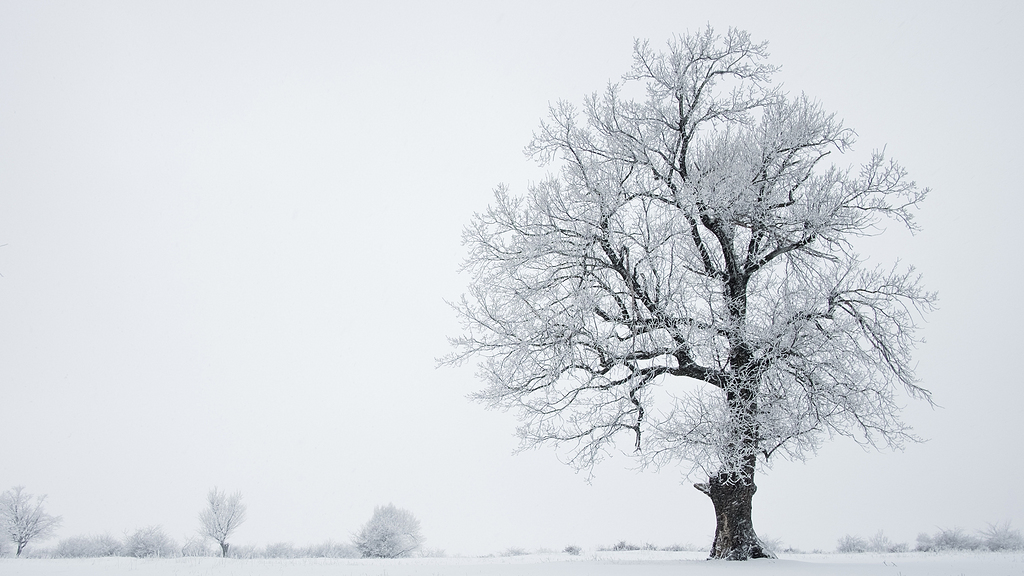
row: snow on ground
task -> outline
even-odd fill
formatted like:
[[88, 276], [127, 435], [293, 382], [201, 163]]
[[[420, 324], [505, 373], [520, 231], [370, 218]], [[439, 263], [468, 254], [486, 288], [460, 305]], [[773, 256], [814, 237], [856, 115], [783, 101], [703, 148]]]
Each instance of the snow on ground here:
[[745, 562], [707, 561], [702, 552], [601, 552], [571, 556], [564, 554], [535, 554], [512, 557], [462, 558], [424, 558], [385, 560], [332, 559], [252, 559], [248, 560], [209, 558], [141, 559], [129, 558], [61, 559], [0, 559], [0, 574], [8, 576], [278, 576], [618, 576], [736, 576], [748, 574], [759, 576], [789, 575], [862, 576], [1003, 576], [1024, 575], [1024, 553], [986, 553], [810, 554], [783, 555], [777, 560], [756, 560]]

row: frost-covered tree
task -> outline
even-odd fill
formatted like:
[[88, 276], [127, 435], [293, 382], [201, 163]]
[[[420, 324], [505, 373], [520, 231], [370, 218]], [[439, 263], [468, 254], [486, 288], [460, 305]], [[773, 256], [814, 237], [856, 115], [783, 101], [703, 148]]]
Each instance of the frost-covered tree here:
[[389, 504], [385, 506], [379, 506], [375, 508], [373, 515], [354, 538], [353, 542], [363, 557], [388, 558], [405, 557], [421, 547], [423, 540], [420, 531], [420, 523], [411, 512]]
[[36, 497], [34, 501], [32, 495], [25, 492], [23, 486], [17, 486], [0, 495], [0, 525], [8, 539], [16, 545], [16, 556], [20, 556], [27, 544], [32, 541], [51, 537], [63, 520], [60, 516], [52, 516], [46, 513], [43, 507], [46, 495]]
[[138, 558], [162, 557], [175, 556], [178, 550], [177, 543], [158, 525], [154, 525], [137, 529], [130, 535], [126, 533], [122, 549], [124, 554]]
[[236, 492], [230, 496], [214, 487], [208, 494], [208, 507], [200, 513], [201, 533], [216, 541], [220, 545], [223, 557], [227, 557], [229, 546], [227, 540], [246, 519], [247, 508], [241, 501], [242, 497], [240, 492]]
[[560, 169], [518, 198], [499, 186], [492, 207], [474, 217], [464, 233], [471, 287], [455, 308], [466, 331], [451, 341], [456, 351], [444, 360], [454, 365], [477, 356], [485, 386], [475, 397], [493, 406], [519, 411], [523, 445], [558, 444], [574, 466], [591, 469], [625, 432], [637, 457], [645, 464], [685, 463], [690, 474], [707, 478], [695, 484], [714, 504], [718, 524], [710, 557], [736, 559], [770, 556], [750, 523], [755, 470], [777, 456], [804, 459], [826, 438], [844, 434], [871, 445], [897, 447], [914, 436], [899, 417], [898, 390], [931, 401], [915, 377], [911, 357], [919, 314], [934, 307], [934, 295], [923, 290], [912, 268], [870, 266], [853, 250], [854, 239], [878, 233], [884, 219], [915, 229], [911, 211], [925, 196], [900, 166], [877, 152], [858, 170], [832, 165], [828, 159], [851, 149], [855, 133], [810, 97], [789, 95], [771, 84], [776, 68], [767, 62], [767, 46], [734, 29], [721, 36], [709, 29], [669, 41], [666, 52], [637, 41], [632, 70], [619, 82], [585, 98], [581, 107], [557, 102], [527, 148], [528, 156]]

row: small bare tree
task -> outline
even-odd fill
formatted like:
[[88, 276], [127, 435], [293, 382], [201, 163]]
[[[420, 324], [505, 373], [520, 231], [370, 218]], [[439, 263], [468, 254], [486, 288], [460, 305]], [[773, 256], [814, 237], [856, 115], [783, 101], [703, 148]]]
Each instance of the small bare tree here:
[[43, 506], [46, 496], [42, 495], [36, 498], [34, 504], [32, 495], [24, 492], [24, 486], [17, 486], [0, 495], [0, 523], [9, 539], [17, 545], [16, 556], [20, 556], [26, 546], [31, 540], [49, 538], [60, 525], [63, 519], [59, 516], [51, 516], [44, 511]]
[[199, 516], [202, 534], [209, 537], [218, 542], [221, 548], [223, 557], [227, 557], [229, 546], [227, 540], [232, 534], [246, 519], [246, 506], [241, 503], [241, 492], [236, 492], [230, 496], [214, 487], [208, 494], [208, 508], [202, 511]]

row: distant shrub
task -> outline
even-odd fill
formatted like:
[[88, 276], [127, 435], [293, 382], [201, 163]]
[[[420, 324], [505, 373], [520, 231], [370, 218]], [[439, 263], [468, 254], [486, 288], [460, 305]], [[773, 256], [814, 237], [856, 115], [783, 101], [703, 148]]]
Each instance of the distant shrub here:
[[904, 543], [895, 543], [885, 536], [883, 531], [879, 530], [867, 543], [867, 551], [879, 553], [892, 553], [907, 552], [910, 546]]
[[98, 536], [78, 536], [66, 538], [57, 542], [51, 553], [54, 558], [88, 558], [118, 556], [123, 554], [123, 543], [109, 535], [100, 535]]
[[610, 547], [604, 546], [598, 548], [599, 551], [636, 551], [640, 550], [651, 551], [666, 551], [671, 552], [704, 550], [704, 548], [688, 544], [674, 544], [666, 546], [658, 546], [649, 542], [640, 545], [621, 540]]
[[[768, 536], [761, 536], [759, 538], [763, 546], [773, 553], [802, 554], [803, 551], [794, 547], [787, 545], [779, 538]], [[691, 546], [688, 550], [697, 550]]]
[[[238, 559], [285, 559], [308, 558], [359, 558], [363, 556], [355, 545], [328, 540], [323, 543], [300, 547], [288, 542], [271, 543], [264, 546], [259, 546], [248, 544], [230, 546], [228, 557]], [[200, 536], [188, 537], [180, 550], [181, 556], [192, 557], [204, 557], [221, 556], [221, 551], [215, 542]], [[432, 554], [436, 556], [444, 556], [444, 550], [436, 550], [422, 553], [423, 557]]]
[[382, 507], [376, 507], [373, 515], [354, 538], [354, 544], [363, 557], [392, 558], [409, 556], [421, 547], [423, 540], [420, 531], [420, 523], [409, 511], [395, 507], [392, 503]]
[[889, 538], [885, 536], [883, 531], [879, 530], [867, 543], [867, 550], [873, 552], [887, 552], [888, 550], [893, 544]]
[[940, 529], [938, 533], [931, 535], [925, 533], [919, 534], [917, 541], [917, 551], [928, 551], [965, 550], [971, 551], [978, 550], [1000, 551], [1015, 550], [1024, 550], [1024, 538], [1019, 530], [1012, 529], [1008, 521], [1000, 525], [990, 523], [988, 529], [980, 531], [978, 536], [972, 535], [960, 528]]
[[302, 556], [312, 558], [360, 558], [362, 555], [358, 548], [351, 544], [334, 542], [329, 539], [323, 543], [309, 546], [302, 549]]
[[867, 551], [868, 545], [866, 541], [862, 538], [850, 535], [845, 535], [838, 540], [837, 544], [836, 551], [840, 553], [862, 553]]
[[204, 557], [213, 556], [217, 554], [211, 546], [206, 538], [199, 536], [188, 536], [181, 548], [181, 555], [184, 557]]
[[[255, 545], [247, 544], [249, 545], [230, 545], [227, 557], [246, 560], [251, 559], [258, 559], [264, 557], [264, 551]], [[214, 556], [219, 555], [223, 557], [223, 550], [215, 550]], [[217, 547], [219, 548], [219, 543]]]
[[984, 545], [980, 538], [970, 535], [964, 530], [958, 527], [948, 529], [940, 529], [938, 533], [934, 535], [929, 535], [925, 533], [919, 534], [917, 540], [917, 551], [974, 550], [983, 549]]
[[981, 539], [968, 533], [964, 530], [957, 527], [950, 529], [942, 529], [935, 538], [934, 541], [936, 548], [942, 550], [979, 550], [983, 545]]
[[574, 556], [577, 556], [581, 554], [582, 550], [579, 546], [573, 545], [569, 545], [564, 548], [563, 551], [564, 552]]
[[836, 551], [842, 553], [861, 553], [865, 552], [884, 553], [889, 553], [908, 552], [909, 546], [904, 543], [896, 543], [892, 541], [881, 530], [867, 540], [856, 536], [846, 535], [838, 540]]
[[425, 558], [443, 558], [447, 556], [445, 549], [435, 548], [433, 549], [422, 549], [418, 555]]
[[665, 551], [673, 552], [686, 551], [695, 551], [700, 549], [691, 544], [687, 543], [688, 544], [675, 544], [667, 546], [660, 548], [660, 550]]
[[908, 544], [904, 542], [905, 543], [894, 543], [891, 548], [886, 551], [892, 553], [902, 553], [909, 552], [910, 548]]
[[267, 544], [262, 555], [265, 558], [284, 558], [286, 559], [302, 557], [302, 551], [296, 548], [291, 543], [282, 542], [278, 543]]
[[993, 551], [1024, 550], [1024, 538], [1019, 530], [1011, 528], [1008, 521], [1000, 525], [990, 524], [988, 529], [981, 531], [981, 535], [986, 548]]
[[151, 557], [161, 557], [176, 556], [178, 548], [175, 542], [163, 530], [161, 526], [152, 526], [136, 530], [133, 534], [126, 537], [123, 547], [124, 553], [129, 556], [140, 558]]
[[528, 551], [523, 548], [517, 547], [510, 547], [504, 551], [501, 555], [506, 557], [527, 555]]
[[781, 539], [765, 535], [766, 536], [760, 536], [759, 538], [763, 546], [770, 551], [777, 553], [783, 550], [784, 545]]

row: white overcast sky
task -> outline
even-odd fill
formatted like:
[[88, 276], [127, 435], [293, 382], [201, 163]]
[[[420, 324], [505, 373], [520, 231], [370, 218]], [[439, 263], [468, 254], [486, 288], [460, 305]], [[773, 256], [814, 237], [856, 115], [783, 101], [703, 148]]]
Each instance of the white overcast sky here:
[[635, 542], [709, 544], [715, 526], [711, 504], [673, 468], [636, 473], [623, 455], [604, 462], [589, 485], [546, 448], [513, 456], [515, 419], [465, 399], [477, 386], [473, 368], [434, 368], [458, 326], [443, 300], [458, 298], [469, 278], [459, 274], [461, 229], [501, 182], [520, 192], [545, 173], [521, 153], [551, 101], [577, 100], [627, 71], [634, 37], [662, 45], [671, 35], [703, 27], [740, 27], [769, 42], [780, 83], [819, 99], [860, 133], [857, 150], [839, 162], [852, 163], [882, 146], [933, 192], [918, 214], [924, 230], [915, 237], [895, 229], [868, 245], [874, 260], [913, 262], [942, 300], [925, 325], [917, 372], [942, 409], [911, 403], [905, 416], [928, 441], [898, 453], [865, 452], [848, 440], [836, 440], [808, 463], [781, 462], [758, 480], [754, 524], [759, 533], [801, 548], [832, 549], [840, 535], [885, 532], [912, 545], [917, 532], [957, 526], [972, 530], [1009, 519], [1024, 525], [1021, 452], [1022, 209], [1024, 4], [1016, 2], [748, 2], [548, 2], [0, 2], [0, 245], [0, 490], [23, 484], [65, 519], [58, 536], [121, 532], [158, 523], [177, 539], [194, 532], [205, 495], [212, 486], [243, 493], [250, 514], [235, 543], [347, 541], [378, 505], [391, 502], [418, 515], [429, 547], [462, 553]]

